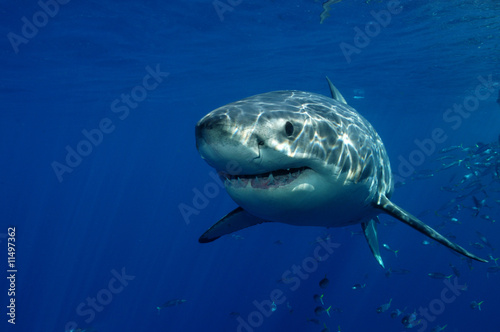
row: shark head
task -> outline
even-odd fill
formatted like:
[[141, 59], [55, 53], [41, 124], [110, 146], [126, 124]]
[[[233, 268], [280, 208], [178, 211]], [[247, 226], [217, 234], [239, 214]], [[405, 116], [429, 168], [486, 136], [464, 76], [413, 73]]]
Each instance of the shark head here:
[[[198, 122], [195, 129], [197, 147], [202, 158], [218, 171], [229, 195], [245, 210], [261, 218], [293, 224], [303, 224], [306, 217], [308, 225], [337, 226], [359, 222], [364, 216], [360, 213], [359, 217], [352, 219], [352, 208], [361, 209], [380, 194], [390, 195], [392, 185], [389, 166], [381, 166], [387, 157], [380, 139], [369, 123], [344, 103], [313, 93], [298, 91], [275, 91], [254, 96], [226, 105], [211, 112]], [[345, 204], [346, 195], [363, 197], [352, 201], [357, 204]], [[333, 219], [326, 216], [332, 211], [337, 211], [336, 225], [331, 225]]]
[[228, 193], [239, 207], [222, 218], [201, 236], [199, 241], [205, 243], [247, 227], [267, 222], [279, 222], [300, 226], [338, 227], [360, 223], [371, 250], [378, 262], [383, 266], [378, 246], [376, 223], [378, 214], [386, 213], [461, 254], [479, 261], [485, 261], [452, 242], [418, 219], [390, 201], [393, 190], [393, 183], [388, 155], [380, 138], [370, 123], [351, 107], [328, 79], [332, 98], [313, 93], [300, 91], [275, 91], [250, 97], [228, 104], [209, 113], [196, 124], [195, 131], [197, 148], [202, 158], [218, 172]]

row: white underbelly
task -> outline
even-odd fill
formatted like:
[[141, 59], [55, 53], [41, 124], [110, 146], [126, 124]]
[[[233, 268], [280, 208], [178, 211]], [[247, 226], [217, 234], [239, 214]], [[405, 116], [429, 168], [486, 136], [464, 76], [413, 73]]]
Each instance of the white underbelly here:
[[235, 189], [227, 188], [228, 194], [246, 211], [260, 218], [270, 221], [300, 226], [340, 227], [358, 223], [379, 214], [372, 204], [375, 194], [370, 186], [371, 180], [361, 184], [347, 183], [336, 181], [324, 181], [305, 179], [305, 181], [294, 181], [286, 191], [281, 188], [257, 189], [250, 186]]

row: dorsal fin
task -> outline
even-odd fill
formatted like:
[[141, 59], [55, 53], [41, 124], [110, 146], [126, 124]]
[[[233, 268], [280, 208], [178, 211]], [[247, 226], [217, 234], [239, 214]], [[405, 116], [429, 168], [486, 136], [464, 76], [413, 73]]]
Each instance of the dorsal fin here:
[[347, 104], [346, 100], [344, 98], [339, 91], [333, 84], [328, 77], [326, 77], [327, 81], [328, 82], [332, 98], [340, 102]]

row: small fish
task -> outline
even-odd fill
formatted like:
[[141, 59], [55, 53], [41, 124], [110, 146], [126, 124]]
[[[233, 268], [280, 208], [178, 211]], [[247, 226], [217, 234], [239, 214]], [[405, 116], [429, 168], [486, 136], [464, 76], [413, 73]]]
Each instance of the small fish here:
[[290, 314], [294, 313], [293, 312], [293, 310], [292, 306], [291, 306], [289, 301], [287, 301], [287, 309], [288, 309]]
[[236, 234], [231, 234], [231, 237], [237, 240], [242, 240], [245, 238], [241, 236]]
[[453, 173], [448, 181], [448, 183], [452, 183], [455, 179], [457, 175], [457, 173]]
[[495, 265], [498, 266], [497, 260], [499, 260], [500, 258], [500, 257], [494, 258], [490, 253], [489, 257], [493, 262], [494, 260]]
[[472, 178], [474, 178], [472, 177], [476, 175], [473, 173], [468, 173], [470, 174], [466, 174], [458, 184], [458, 185], [462, 185], [464, 183], [468, 180]]
[[332, 235], [327, 233], [325, 233], [324, 237], [318, 236], [315, 241], [311, 242], [311, 244], [316, 244], [324, 242], [330, 242], [328, 241], [332, 240]]
[[457, 157], [453, 155], [447, 155], [440, 157], [434, 160], [436, 161], [440, 161], [448, 159], [457, 159]]
[[390, 318], [396, 318], [403, 314], [403, 312], [401, 310], [397, 309], [395, 309], [395, 310], [391, 312], [390, 316], [392, 317]]
[[439, 188], [443, 191], [450, 192], [458, 192], [458, 190], [456, 188], [447, 186], [442, 186]]
[[391, 220], [392, 219], [388, 219], [384, 221], [383, 224], [385, 226], [394, 226], [398, 224], [397, 221]]
[[477, 149], [472, 154], [479, 155], [486, 151], [490, 149], [490, 145], [489, 144], [485, 144], [481, 142], [478, 142], [476, 145]]
[[484, 244], [483, 244], [479, 242], [473, 242], [475, 243], [470, 242], [470, 244], [473, 248], [478, 249], [482, 249], [484, 248]]
[[472, 259], [469, 258], [468, 260], [466, 257], [466, 260], [469, 270], [472, 270], [473, 268], [472, 263]]
[[283, 284], [291, 282], [294, 279], [290, 277], [285, 277], [287, 278], [282, 278], [275, 281], [278, 283], [283, 283]]
[[467, 195], [471, 195], [480, 192], [483, 188], [483, 186], [480, 180], [479, 179], [475, 181], [472, 181], [462, 189], [465, 190], [470, 190]]
[[382, 313], [386, 311], [390, 308], [392, 300], [392, 297], [389, 302], [385, 304], [382, 305], [376, 309], [377, 313]]
[[500, 266], [491, 266], [487, 268], [487, 272], [490, 273], [496, 273], [500, 272]]
[[319, 316], [325, 312], [330, 316], [330, 313], [329, 312], [331, 308], [331, 306], [326, 309], [321, 306], [317, 306], [314, 311], [317, 316]]
[[463, 149], [462, 143], [461, 145], [452, 146], [445, 148], [442, 149], [438, 152], [441, 153], [445, 153], [456, 150]]
[[456, 277], [460, 277], [460, 272], [453, 264], [449, 263], [449, 265], [451, 268]]
[[324, 304], [323, 300], [324, 294], [319, 295], [317, 294], [316, 294], [313, 296], [314, 300], [318, 303], [321, 303], [323, 306]]
[[416, 312], [413, 312], [412, 314], [404, 316], [401, 321], [405, 328], [412, 328], [420, 324], [422, 320], [418, 320], [417, 322], [417, 316]]
[[395, 250], [391, 249], [389, 245], [384, 243], [383, 245], [383, 249], [384, 247], [385, 249], [394, 253], [397, 258], [397, 254], [399, 250]]
[[320, 325], [320, 321], [318, 319], [312, 318], [307, 318], [307, 320], [306, 318], [307, 322], [313, 323], [319, 325]]
[[478, 210], [481, 209], [481, 208], [486, 206], [486, 198], [481, 200], [480, 200], [475, 196], [472, 197], [474, 202], [475, 206]]
[[434, 170], [428, 169], [423, 169], [421, 170], [415, 170], [413, 173], [413, 175], [427, 175], [434, 174], [435, 172]]
[[457, 199], [455, 198], [453, 199], [452, 199], [448, 202], [441, 206], [438, 210], [439, 211], [447, 210], [447, 209], [451, 208], [451, 207], [456, 205]]
[[320, 288], [325, 289], [327, 288], [329, 284], [329, 280], [327, 278], [325, 274], [325, 277], [321, 280], [320, 280], [319, 284]]
[[481, 218], [485, 220], [489, 221], [493, 223], [497, 222], [488, 215], [480, 215]]
[[446, 237], [451, 240], [455, 240], [456, 238], [456, 236], [451, 233], [447, 233], [445, 237]]
[[158, 312], [163, 308], [165, 308], [179, 305], [186, 302], [186, 300], [182, 299], [172, 299], [174, 300], [170, 300], [164, 303], [163, 305], [156, 307], [158, 311]]
[[425, 210], [417, 215], [418, 218], [421, 218], [431, 213], [432, 212], [429, 208], [428, 210]]
[[470, 304], [471, 309], [475, 310], [476, 309], [480, 310], [481, 312], [481, 306], [484, 301], [476, 302], [477, 301], [472, 301]]
[[444, 327], [438, 326], [434, 327], [431, 331], [432, 332], [439, 332], [444, 330], [447, 326], [447, 325], [442, 326]]
[[326, 18], [330, 17], [330, 10], [332, 5], [341, 1], [342, 0], [326, 0], [322, 5], [323, 11], [320, 15], [320, 24], [322, 24]]
[[445, 274], [437, 272], [430, 272], [432, 273], [428, 273], [428, 276], [434, 279], [448, 279], [452, 277], [453, 275], [446, 276]]
[[485, 236], [478, 231], [476, 231], [476, 234], [483, 243], [491, 249], [494, 250], [493, 246], [491, 244]]
[[412, 271], [410, 271], [406, 269], [393, 269], [389, 268], [386, 272], [385, 275], [386, 277], [390, 277], [391, 274], [405, 275], [410, 273]]
[[355, 290], [365, 288], [366, 284], [361, 284], [363, 285], [359, 284], [356, 284], [352, 286], [352, 289]]
[[441, 169], [440, 167], [439, 171], [442, 171], [450, 168], [457, 165], [460, 166], [460, 164], [464, 161], [462, 160], [457, 160], [459, 161], [454, 161], [448, 164], [444, 164], [443, 162]]
[[411, 179], [414, 180], [419, 180], [426, 179], [430, 178], [434, 176], [434, 174], [415, 174], [411, 176]]
[[320, 331], [323, 332], [330, 332], [329, 328], [326, 326], [326, 323], [323, 323], [324, 328]]
[[230, 312], [229, 315], [233, 317], [239, 317], [240, 315], [240, 313], [238, 312]]
[[423, 239], [422, 244], [428, 246], [426, 245], [430, 245], [430, 242], [426, 240], [424, 240]]

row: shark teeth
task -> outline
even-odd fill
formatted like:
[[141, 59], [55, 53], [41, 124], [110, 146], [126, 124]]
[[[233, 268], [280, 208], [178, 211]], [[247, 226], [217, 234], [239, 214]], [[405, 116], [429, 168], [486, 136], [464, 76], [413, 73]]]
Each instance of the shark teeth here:
[[268, 181], [268, 185], [272, 185], [275, 184], [274, 176], [271, 174], [273, 173], [271, 173], [268, 178], [269, 182]]
[[245, 175], [236, 175], [220, 172], [219, 176], [226, 186], [230, 186], [234, 188], [246, 188], [249, 184], [253, 188], [262, 189], [277, 188], [289, 184], [299, 177], [301, 173], [308, 169], [308, 167], [303, 167], [299, 168], [290, 168], [283, 170], [278, 170], [261, 174]]

